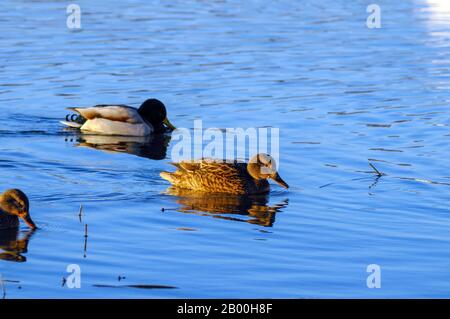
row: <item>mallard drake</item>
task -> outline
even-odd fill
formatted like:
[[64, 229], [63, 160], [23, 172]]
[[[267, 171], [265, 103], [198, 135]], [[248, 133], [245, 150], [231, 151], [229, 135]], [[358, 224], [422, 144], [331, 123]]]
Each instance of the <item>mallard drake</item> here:
[[244, 163], [235, 161], [235, 163], [219, 162], [209, 159], [203, 159], [195, 161], [184, 161], [177, 163], [170, 163], [179, 169], [173, 173], [167, 172], [161, 172], [160, 176], [168, 181], [176, 187], [202, 192], [217, 193], [227, 193], [239, 195], [258, 194], [269, 192], [270, 188], [269, 184], [267, 180], [271, 179], [280, 185], [285, 188], [289, 187], [278, 174], [275, 161], [270, 155], [261, 153], [254, 156], [248, 163]]
[[165, 132], [165, 125], [171, 130], [176, 129], [167, 118], [167, 113], [165, 105], [160, 101], [156, 99], [147, 99], [138, 109], [125, 105], [98, 105], [84, 108], [78, 107], [72, 107], [67, 109], [74, 111], [80, 115], [66, 116], [66, 121], [61, 121], [61, 123], [69, 127], [78, 128], [82, 131], [84, 131], [107, 135], [138, 136], [146, 136], [156, 132]]
[[37, 228], [35, 224], [31, 218], [29, 212], [29, 201], [26, 195], [21, 190], [17, 189], [11, 189], [6, 191], [0, 195], [0, 230], [3, 229], [19, 228], [19, 218], [23, 220], [32, 230]]

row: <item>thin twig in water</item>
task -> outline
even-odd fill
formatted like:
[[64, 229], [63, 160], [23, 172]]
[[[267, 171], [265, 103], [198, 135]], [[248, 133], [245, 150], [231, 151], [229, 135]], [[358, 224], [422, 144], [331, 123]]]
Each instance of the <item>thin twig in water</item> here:
[[384, 175], [385, 175], [385, 174], [381, 172], [371, 163], [369, 163], [369, 164], [374, 171], [376, 175], [380, 176], [380, 177]]
[[[369, 162], [369, 166], [373, 169], [373, 173], [378, 176], [377, 177], [376, 181], [368, 188], [370, 188], [374, 187], [378, 181], [379, 178], [386, 175], [386, 174], [379, 171], [373, 164]], [[340, 183], [340, 181], [336, 182], [331, 182], [321, 186], [319, 186], [319, 188], [323, 188]], [[348, 180], [342, 180], [342, 182], [352, 181], [363, 180], [367, 178], [368, 177], [362, 177], [360, 178], [356, 178]], [[367, 173], [365, 170], [364, 173]]]
[[378, 175], [375, 179], [373, 183], [369, 186], [369, 189], [371, 189], [375, 187], [377, 185], [379, 180], [382, 176], [380, 175]]
[[340, 183], [342, 182], [355, 181], [367, 179], [367, 177], [362, 177], [358, 178], [355, 178], [347, 180], [348, 179], [343, 179], [336, 182], [331, 182], [321, 186], [319, 186], [319, 188], [323, 188]]
[[83, 205], [84, 204], [80, 204], [79, 215], [78, 214], [79, 218], [80, 224], [82, 221], [83, 206]]
[[84, 240], [85, 238], [84, 243], [84, 258], [86, 258], [87, 254], [87, 246], [88, 230], [88, 226], [89, 225], [85, 224], [85, 231]]

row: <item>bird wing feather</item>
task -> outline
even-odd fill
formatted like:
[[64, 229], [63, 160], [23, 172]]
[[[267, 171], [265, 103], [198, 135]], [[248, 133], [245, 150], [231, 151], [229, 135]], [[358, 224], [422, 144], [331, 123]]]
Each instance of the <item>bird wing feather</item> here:
[[206, 159], [207, 160], [193, 161], [181, 162], [179, 163], [183, 170], [195, 174], [193, 175], [202, 176], [207, 179], [214, 179], [230, 181], [234, 181], [239, 180], [243, 169], [244, 169], [245, 164], [218, 162], [211, 161]]
[[143, 122], [143, 121], [137, 110], [137, 109], [124, 105], [96, 105], [96, 106], [84, 108], [78, 107], [72, 107], [67, 109], [75, 111], [88, 120], [91, 120], [97, 118], [107, 119], [113, 121], [124, 122], [134, 124], [139, 124]]
[[222, 175], [226, 175], [230, 174], [233, 175], [237, 173], [236, 169], [239, 164], [213, 161], [206, 159], [201, 160], [183, 161], [176, 163], [170, 163], [179, 169], [186, 172], [201, 172], [206, 174], [219, 173]]
[[183, 161], [171, 164], [179, 169], [172, 173], [162, 171], [161, 176], [165, 179], [169, 180], [173, 185], [178, 187], [196, 190], [201, 190], [211, 192], [223, 192], [239, 194], [244, 194], [248, 185], [247, 172], [247, 164], [243, 163], [238, 163], [216, 162], [206, 159], [201, 160], [189, 161]]

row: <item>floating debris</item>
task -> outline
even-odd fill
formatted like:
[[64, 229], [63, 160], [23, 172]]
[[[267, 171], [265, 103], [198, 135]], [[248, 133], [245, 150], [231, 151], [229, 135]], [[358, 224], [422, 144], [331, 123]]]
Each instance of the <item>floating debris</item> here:
[[83, 208], [83, 204], [80, 204], [79, 213], [79, 215], [78, 213], [80, 223], [82, 223], [82, 218]]
[[386, 175], [386, 174], [381, 172], [371, 163], [369, 163], [369, 167], [370, 165], [371, 167], [374, 171], [374, 173], [380, 177]]
[[87, 254], [87, 247], [88, 231], [88, 226], [89, 225], [85, 224], [85, 228], [84, 241], [84, 253], [83, 257], [86, 258]]

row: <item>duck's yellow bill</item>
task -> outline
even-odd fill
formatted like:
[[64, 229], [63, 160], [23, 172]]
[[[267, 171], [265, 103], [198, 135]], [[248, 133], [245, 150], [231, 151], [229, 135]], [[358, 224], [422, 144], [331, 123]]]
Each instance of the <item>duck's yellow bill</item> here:
[[167, 117], [166, 117], [163, 122], [168, 128], [172, 130], [176, 130], [176, 127], [173, 125], [171, 123], [168, 119]]

